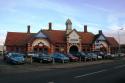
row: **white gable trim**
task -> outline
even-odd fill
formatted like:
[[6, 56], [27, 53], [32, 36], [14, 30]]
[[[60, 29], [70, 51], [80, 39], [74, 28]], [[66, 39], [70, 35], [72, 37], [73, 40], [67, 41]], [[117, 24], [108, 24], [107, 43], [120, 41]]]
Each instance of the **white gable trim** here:
[[47, 38], [47, 36], [45, 34], [40, 31], [35, 35], [35, 37], [40, 38]]
[[40, 43], [42, 43], [46, 46], [50, 47], [50, 43], [45, 39], [37, 39], [33, 41], [32, 46], [35, 46], [39, 44]]
[[69, 43], [80, 43], [80, 38], [78, 34], [74, 29], [68, 36], [69, 39], [68, 40]]
[[100, 35], [96, 40], [96, 41], [100, 40], [98, 41], [106, 41], [106, 37], [105, 39], [104, 35]]

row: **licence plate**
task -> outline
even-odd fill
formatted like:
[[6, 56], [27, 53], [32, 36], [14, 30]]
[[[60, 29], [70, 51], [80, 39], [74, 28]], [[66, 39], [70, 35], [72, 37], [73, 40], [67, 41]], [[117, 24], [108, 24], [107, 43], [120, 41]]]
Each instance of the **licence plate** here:
[[48, 59], [44, 59], [42, 60], [46, 60]]

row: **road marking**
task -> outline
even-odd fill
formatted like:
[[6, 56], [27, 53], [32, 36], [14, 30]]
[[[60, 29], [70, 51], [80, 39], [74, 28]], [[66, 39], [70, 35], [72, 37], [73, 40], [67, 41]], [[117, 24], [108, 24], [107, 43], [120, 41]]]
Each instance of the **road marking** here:
[[52, 81], [49, 81], [51, 82], [47, 82], [50, 83], [56, 83]]
[[108, 70], [104, 69], [99, 71], [98, 71], [86, 74], [77, 76], [73, 77], [75, 78], [79, 78], [91, 75], [99, 73], [106, 71]]
[[125, 65], [122, 65], [114, 67], [114, 69], [117, 69], [125, 67]]

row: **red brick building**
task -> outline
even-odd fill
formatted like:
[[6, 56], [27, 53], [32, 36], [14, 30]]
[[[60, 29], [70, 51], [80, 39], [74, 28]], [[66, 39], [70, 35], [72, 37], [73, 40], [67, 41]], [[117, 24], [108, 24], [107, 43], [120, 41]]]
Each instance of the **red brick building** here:
[[53, 30], [52, 27], [52, 23], [49, 23], [48, 30], [40, 30], [39, 32], [35, 33], [31, 33], [30, 30], [30, 26], [27, 26], [27, 31], [26, 33], [20, 32], [8, 32], [7, 35], [5, 42], [6, 50], [8, 52], [21, 52], [25, 53], [30, 52], [46, 52], [50, 53], [57, 52], [68, 52], [85, 51], [104, 51], [108, 53], [113, 53], [117, 52], [118, 46], [119, 45], [116, 40], [112, 37], [107, 37], [103, 34], [101, 30], [100, 29], [98, 34], [94, 34], [90, 32], [88, 32], [87, 27], [87, 25], [84, 25], [84, 31], [80, 32], [74, 29], [72, 29], [72, 24], [71, 20], [68, 19], [66, 22], [66, 29], [64, 30]]

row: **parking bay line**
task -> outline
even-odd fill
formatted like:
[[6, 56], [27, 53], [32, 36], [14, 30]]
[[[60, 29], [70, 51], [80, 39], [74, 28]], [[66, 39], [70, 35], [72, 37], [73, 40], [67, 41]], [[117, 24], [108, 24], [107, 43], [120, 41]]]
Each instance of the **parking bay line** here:
[[77, 76], [73, 77], [75, 78], [79, 78], [92, 75], [95, 74], [97, 74], [108, 70], [104, 69], [102, 70], [90, 73]]
[[125, 65], [122, 65], [114, 67], [114, 69], [117, 69], [125, 67]]

